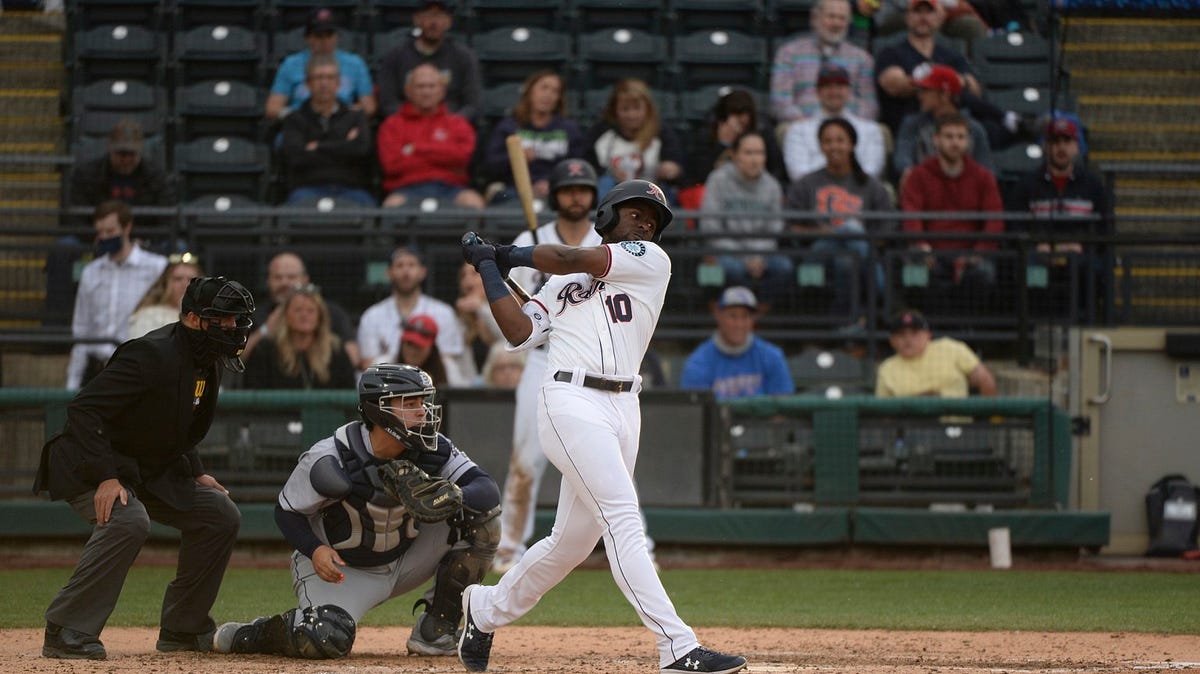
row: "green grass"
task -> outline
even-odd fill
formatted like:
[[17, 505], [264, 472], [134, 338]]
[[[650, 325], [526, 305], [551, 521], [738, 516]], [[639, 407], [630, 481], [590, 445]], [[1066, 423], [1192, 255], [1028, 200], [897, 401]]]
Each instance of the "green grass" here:
[[[1052, 571], [740, 570], [665, 570], [661, 576], [678, 610], [689, 623], [700, 626], [771, 626], [817, 628], [947, 630], [1126, 631], [1200, 634], [1200, 614], [1191, 603], [1198, 583], [1195, 574], [1136, 572], [1109, 573]], [[519, 623], [541, 625], [621, 626], [640, 624], [606, 571], [576, 570]], [[228, 572], [213, 614], [218, 621], [275, 613], [295, 605], [288, 571], [283, 569], [233, 569]], [[9, 609], [0, 615], [0, 628], [42, 626], [44, 608], [70, 573], [68, 568], [0, 571], [0, 593]], [[174, 569], [134, 567], [110, 625], [156, 626], [162, 593]], [[412, 625], [410, 610], [419, 593], [409, 593], [375, 609], [363, 622], [370, 625]]]

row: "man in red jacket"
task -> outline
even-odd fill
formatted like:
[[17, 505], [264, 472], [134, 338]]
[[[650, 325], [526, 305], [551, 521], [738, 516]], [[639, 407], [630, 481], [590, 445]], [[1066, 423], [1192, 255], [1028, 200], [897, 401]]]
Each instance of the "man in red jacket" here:
[[[901, 188], [901, 205], [904, 212], [924, 212], [937, 211], [993, 213], [996, 217], [984, 219], [904, 219], [904, 232], [1003, 234], [1004, 224], [998, 217], [1004, 208], [994, 174], [971, 158], [968, 122], [958, 113], [938, 117], [933, 142], [935, 154], [913, 168]], [[995, 262], [987, 255], [999, 247], [997, 240], [957, 240], [940, 238], [913, 242], [913, 249], [937, 254], [926, 258], [930, 273], [930, 284], [935, 287], [958, 286], [966, 292], [968, 298], [985, 301], [996, 284]], [[956, 256], [953, 251], [965, 251]]]
[[384, 207], [396, 207], [430, 198], [452, 203], [457, 207], [482, 209], [485, 201], [479, 193], [467, 187], [469, 179], [468, 168], [475, 146], [476, 134], [469, 121], [460, 115], [449, 113], [445, 105], [446, 85], [436, 67], [430, 64], [423, 64], [410, 71], [404, 87], [406, 102], [383, 122], [378, 131], [378, 154], [383, 173]]

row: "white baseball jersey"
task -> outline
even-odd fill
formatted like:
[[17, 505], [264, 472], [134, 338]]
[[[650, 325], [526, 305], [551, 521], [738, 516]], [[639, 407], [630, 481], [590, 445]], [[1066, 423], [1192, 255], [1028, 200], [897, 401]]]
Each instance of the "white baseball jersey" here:
[[551, 277], [543, 287], [522, 309], [533, 321], [533, 332], [524, 343], [512, 348], [518, 350], [531, 348], [546, 341], [552, 329], [556, 338], [549, 349], [547, 375], [551, 376], [559, 370], [582, 368], [590, 373], [625, 378], [635, 378], [659, 319], [671, 271], [671, 258], [656, 244], [646, 240], [604, 244], [609, 254], [609, 263], [605, 272], [597, 276], [581, 273]]

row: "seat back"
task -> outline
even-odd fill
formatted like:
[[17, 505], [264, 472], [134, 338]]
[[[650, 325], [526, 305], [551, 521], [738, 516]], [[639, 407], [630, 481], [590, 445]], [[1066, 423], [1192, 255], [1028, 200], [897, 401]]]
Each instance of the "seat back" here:
[[540, 69], [547, 68], [563, 71], [571, 56], [571, 40], [569, 34], [535, 26], [515, 26], [498, 28], [473, 36], [471, 44], [480, 62], [482, 80], [492, 86], [508, 82], [521, 82], [530, 74]]
[[685, 90], [700, 86], [719, 84], [740, 83], [755, 89], [766, 88], [766, 39], [741, 32], [728, 30], [695, 31], [674, 39], [675, 64], [680, 76], [679, 85]]
[[663, 89], [667, 87], [666, 67], [668, 45], [665, 37], [633, 28], [608, 28], [580, 35], [577, 42], [579, 61], [584, 73], [584, 88], [596, 88], [611, 84], [621, 79], [632, 77], [640, 78], [653, 88]]

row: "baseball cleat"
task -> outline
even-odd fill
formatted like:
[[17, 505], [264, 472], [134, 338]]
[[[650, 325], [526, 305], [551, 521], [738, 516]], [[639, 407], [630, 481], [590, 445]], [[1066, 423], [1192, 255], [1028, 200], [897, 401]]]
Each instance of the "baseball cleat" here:
[[661, 674], [673, 674], [689, 672], [711, 674], [731, 674], [744, 668], [747, 663], [745, 657], [727, 655], [698, 646], [677, 661], [668, 666], [661, 669]]
[[46, 623], [42, 656], [46, 658], [65, 659], [79, 659], [102, 660], [106, 659], [106, 651], [98, 636], [91, 635], [52, 623]]
[[467, 586], [464, 590], [462, 599], [464, 618], [464, 627], [459, 638], [457, 651], [460, 660], [468, 671], [479, 672], [486, 671], [488, 664], [494, 634], [482, 631], [476, 626], [470, 610], [470, 596], [473, 590], [479, 586], [474, 584]]
[[457, 652], [458, 635], [456, 630], [452, 630], [431, 637], [426, 635], [424, 627], [427, 623], [434, 623], [427, 613], [422, 613], [418, 616], [406, 645], [408, 653], [412, 655], [439, 656], [455, 656]]

